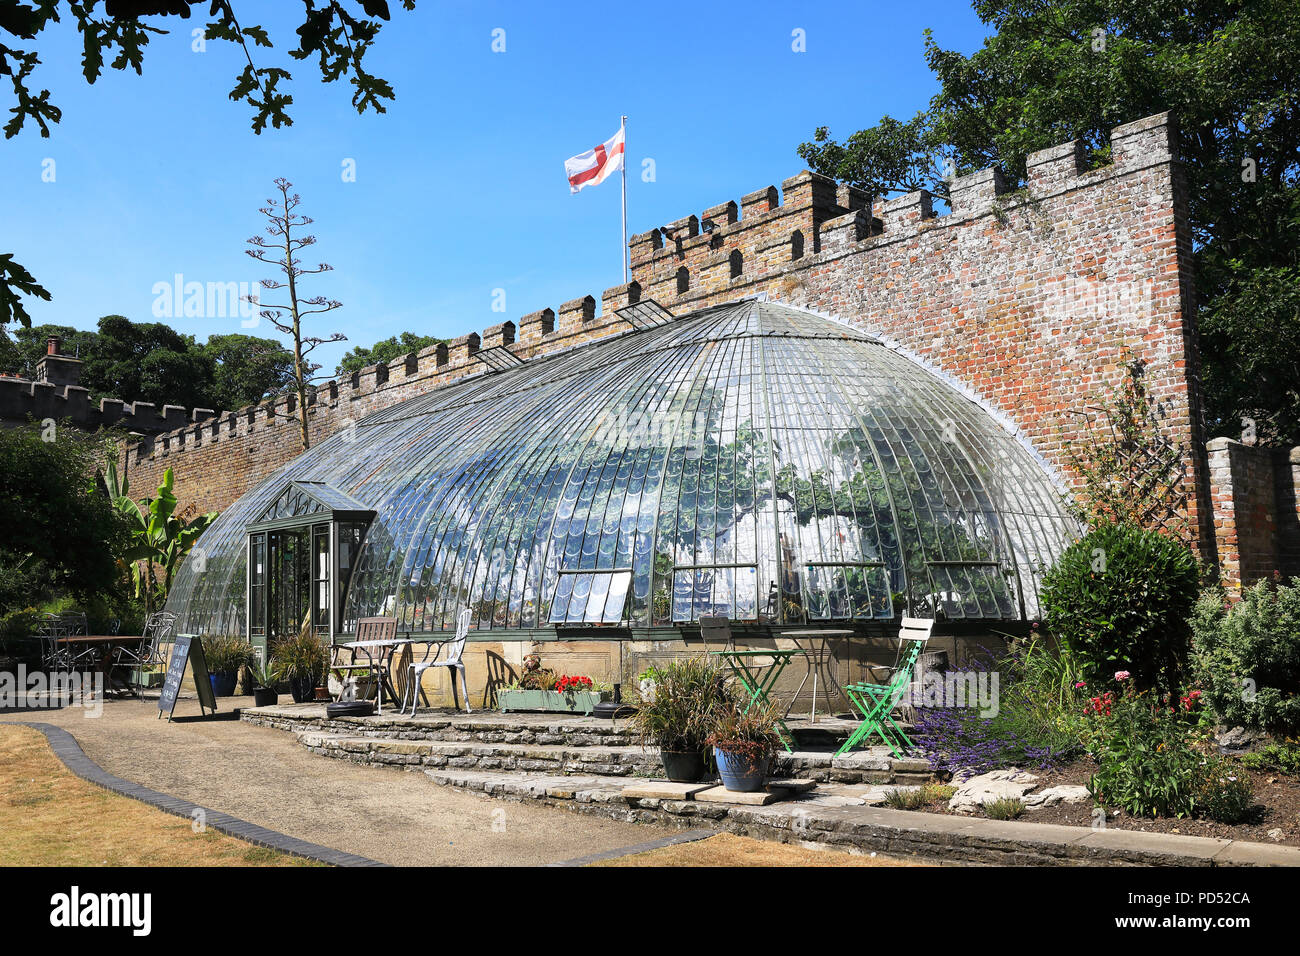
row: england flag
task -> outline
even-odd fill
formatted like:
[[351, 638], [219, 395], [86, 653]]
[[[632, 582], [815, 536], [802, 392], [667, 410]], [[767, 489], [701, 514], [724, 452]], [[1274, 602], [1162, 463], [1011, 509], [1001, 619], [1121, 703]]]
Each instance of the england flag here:
[[565, 161], [565, 167], [572, 194], [576, 193], [586, 186], [598, 184], [602, 182], [611, 174], [623, 168], [624, 156], [624, 138], [625, 128], [621, 127], [618, 133], [608, 141]]

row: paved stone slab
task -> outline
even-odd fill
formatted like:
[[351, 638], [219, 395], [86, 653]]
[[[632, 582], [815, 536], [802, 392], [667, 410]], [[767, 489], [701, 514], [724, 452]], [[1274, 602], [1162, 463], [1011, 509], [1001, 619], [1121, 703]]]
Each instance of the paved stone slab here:
[[1078, 846], [1102, 849], [1112, 852], [1139, 852], [1146, 856], [1167, 856], [1170, 862], [1194, 863], [1198, 861], [1208, 863], [1227, 848], [1233, 841], [1215, 838], [1199, 837], [1162, 833], [1147, 833], [1131, 830], [1107, 829], [1089, 831], [1076, 842]]
[[715, 786], [713, 782], [693, 783], [679, 783], [667, 781], [654, 780], [635, 784], [622, 789], [622, 796], [629, 800], [640, 799], [690, 800], [702, 791]]
[[1212, 858], [1215, 865], [1278, 866], [1300, 867], [1300, 848], [1288, 846], [1276, 846], [1265, 844], [1234, 841]]
[[801, 778], [770, 779], [767, 784], [768, 789], [774, 789], [788, 792], [801, 793], [813, 790], [817, 785], [816, 781]]
[[694, 799], [701, 802], [756, 806], [762, 806], [783, 799], [785, 795], [779, 792], [763, 791], [748, 793], [730, 791], [720, 785], [713, 785], [697, 793]]

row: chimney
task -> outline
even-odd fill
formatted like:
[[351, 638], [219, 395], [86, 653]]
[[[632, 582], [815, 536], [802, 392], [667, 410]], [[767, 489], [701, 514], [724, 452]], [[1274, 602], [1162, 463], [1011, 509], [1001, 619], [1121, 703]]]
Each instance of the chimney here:
[[78, 384], [83, 363], [78, 359], [61, 355], [61, 337], [52, 335], [47, 340], [47, 353], [38, 360], [35, 371], [37, 381], [46, 382], [59, 387], [75, 386]]

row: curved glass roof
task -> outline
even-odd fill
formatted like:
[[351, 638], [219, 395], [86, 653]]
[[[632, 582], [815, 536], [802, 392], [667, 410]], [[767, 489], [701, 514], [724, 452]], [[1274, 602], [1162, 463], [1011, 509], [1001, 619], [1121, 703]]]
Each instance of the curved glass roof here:
[[452, 628], [458, 608], [469, 605], [479, 629], [541, 629], [559, 624], [668, 626], [711, 614], [774, 624], [889, 618], [906, 611], [960, 619], [1021, 619], [1037, 615], [1036, 579], [1075, 530], [1042, 463], [992, 415], [934, 373], [869, 336], [825, 317], [755, 299], [725, 305], [499, 371], [489, 371], [386, 408], [312, 448], [231, 506], [202, 537], [207, 569], [182, 566], [168, 603], [184, 633], [243, 633], [247, 528], [268, 512], [291, 480], [308, 489], [326, 485], [375, 514], [352, 577], [343, 615], [346, 629], [359, 617], [389, 613], [411, 629]]

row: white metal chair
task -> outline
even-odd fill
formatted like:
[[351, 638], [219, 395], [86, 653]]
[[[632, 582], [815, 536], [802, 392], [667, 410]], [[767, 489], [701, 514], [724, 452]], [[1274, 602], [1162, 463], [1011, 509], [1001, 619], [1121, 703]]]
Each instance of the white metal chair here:
[[[411, 715], [415, 716], [421, 685], [421, 678], [425, 671], [434, 667], [446, 667], [452, 679], [453, 702], [456, 702], [455, 676], [454, 671], [458, 673], [466, 713], [472, 712], [470, 707], [463, 660], [463, 652], [472, 615], [471, 609], [465, 607], [458, 616], [455, 636], [451, 641], [440, 643], [434, 659], [410, 664], [411, 677], [409, 691], [411, 699]], [[405, 713], [405, 700], [401, 711]], [[442, 656], [445, 647], [447, 656]]]

